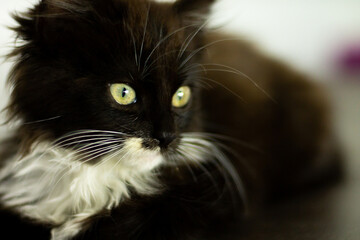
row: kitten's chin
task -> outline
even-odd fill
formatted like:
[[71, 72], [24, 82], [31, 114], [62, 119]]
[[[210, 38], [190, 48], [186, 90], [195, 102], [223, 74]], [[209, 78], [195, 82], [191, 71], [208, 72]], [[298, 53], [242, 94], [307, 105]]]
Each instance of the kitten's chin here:
[[120, 168], [124, 168], [131, 171], [142, 172], [150, 171], [159, 166], [164, 162], [164, 158], [161, 153], [160, 148], [157, 148], [153, 150], [144, 149], [142, 145], [143, 140], [140, 138], [130, 138], [125, 141], [124, 146], [113, 158], [113, 163], [117, 165]]
[[124, 162], [124, 166], [130, 167], [131, 169], [132, 170], [142, 172], [150, 171], [162, 164], [164, 160], [163, 161], [163, 157], [160, 152], [161, 151], [153, 151], [147, 150], [142, 153], [138, 154], [137, 155], [137, 156], [132, 159], [128, 159], [130, 160]]

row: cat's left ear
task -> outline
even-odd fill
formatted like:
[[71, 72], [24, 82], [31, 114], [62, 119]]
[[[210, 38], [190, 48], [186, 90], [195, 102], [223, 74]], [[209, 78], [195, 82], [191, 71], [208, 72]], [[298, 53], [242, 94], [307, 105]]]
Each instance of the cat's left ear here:
[[206, 18], [210, 11], [212, 4], [217, 1], [215, 0], [177, 0], [174, 5], [175, 11], [179, 14], [185, 18], [195, 19], [202, 20], [206, 19]]

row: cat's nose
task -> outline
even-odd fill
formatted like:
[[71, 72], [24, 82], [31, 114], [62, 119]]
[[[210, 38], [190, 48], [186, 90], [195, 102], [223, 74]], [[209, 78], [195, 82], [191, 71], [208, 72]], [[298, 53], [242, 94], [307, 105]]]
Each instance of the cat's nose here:
[[152, 150], [158, 147], [162, 148], [162, 149], [166, 148], [176, 139], [176, 135], [173, 133], [168, 133], [164, 132], [166, 133], [162, 133], [157, 136], [154, 136], [154, 138], [150, 138], [144, 139], [142, 144], [144, 148], [150, 149]]
[[153, 150], [159, 147], [159, 145], [160, 141], [156, 139], [148, 138], [147, 139], [143, 139], [142, 146], [147, 149]]
[[166, 148], [176, 139], [176, 135], [177, 134], [168, 132], [164, 132], [162, 133], [158, 136], [156, 137], [159, 141], [159, 146], [162, 148]]

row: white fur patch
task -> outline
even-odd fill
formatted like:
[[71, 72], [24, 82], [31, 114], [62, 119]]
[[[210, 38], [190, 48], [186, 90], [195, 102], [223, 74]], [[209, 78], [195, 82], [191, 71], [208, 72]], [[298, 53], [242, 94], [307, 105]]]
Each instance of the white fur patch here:
[[[13, 208], [21, 214], [44, 223], [51, 223], [58, 226], [52, 229], [52, 240], [67, 240], [77, 235], [82, 229], [83, 221], [105, 209], [109, 210], [117, 206], [125, 199], [130, 198], [129, 186], [140, 194], [148, 195], [157, 193], [162, 189], [157, 179], [155, 168], [164, 163], [165, 159], [160, 153], [160, 149], [152, 150], [147, 150], [142, 147], [142, 140], [138, 138], [131, 138], [122, 143], [122, 148], [106, 155], [97, 164], [91, 165], [77, 161], [74, 151], [57, 147], [48, 143], [38, 144], [27, 157], [9, 159], [6, 166], [0, 172], [0, 199], [3, 205]], [[211, 135], [203, 133], [184, 133], [178, 146], [173, 156], [168, 156], [166, 164], [186, 164], [190, 162], [195, 166], [201, 166], [205, 159], [212, 161], [217, 165], [221, 165], [238, 192], [245, 197], [245, 193], [241, 180], [237, 174], [236, 170], [216, 145], [209, 141]]]
[[50, 223], [59, 226], [52, 230], [52, 240], [58, 240], [69, 239], [78, 234], [82, 226], [82, 221], [103, 210], [118, 206], [121, 201], [129, 197], [129, 185], [140, 194], [152, 194], [157, 192], [160, 188], [153, 170], [164, 161], [159, 149], [151, 151], [141, 147], [142, 140], [138, 138], [130, 138], [124, 142], [123, 148], [102, 158], [100, 162], [94, 165], [84, 164], [76, 160], [73, 151], [52, 146], [48, 144], [40, 144], [33, 149], [32, 153], [24, 158], [10, 160], [7, 166], [0, 171], [0, 191], [2, 203], [8, 207], [13, 207], [21, 214], [41, 222]]

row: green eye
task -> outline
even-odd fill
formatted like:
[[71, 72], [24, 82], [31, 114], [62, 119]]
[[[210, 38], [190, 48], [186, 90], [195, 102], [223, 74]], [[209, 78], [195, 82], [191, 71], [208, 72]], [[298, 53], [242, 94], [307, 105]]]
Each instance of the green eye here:
[[179, 88], [174, 95], [172, 101], [172, 105], [177, 108], [180, 108], [185, 106], [189, 102], [191, 95], [191, 89], [187, 86], [183, 86]]
[[110, 87], [110, 91], [112, 96], [117, 103], [121, 105], [128, 105], [132, 104], [136, 102], [136, 94], [135, 90], [128, 85], [124, 84], [112, 84]]

